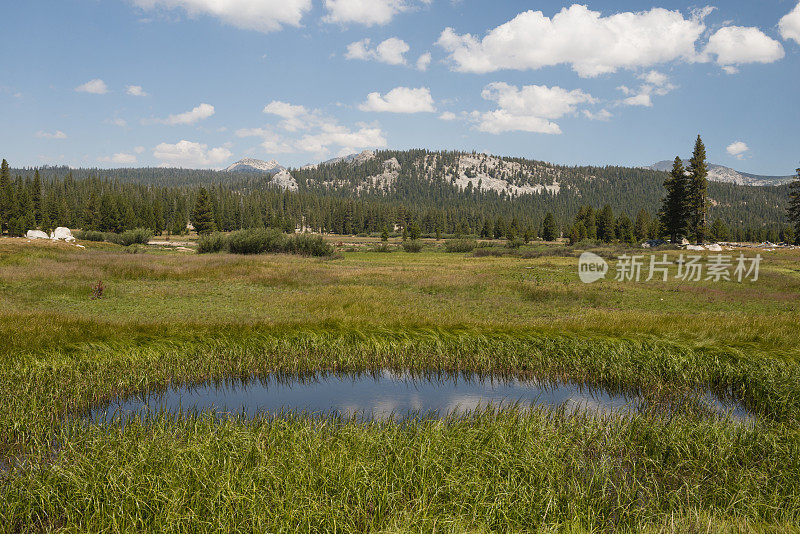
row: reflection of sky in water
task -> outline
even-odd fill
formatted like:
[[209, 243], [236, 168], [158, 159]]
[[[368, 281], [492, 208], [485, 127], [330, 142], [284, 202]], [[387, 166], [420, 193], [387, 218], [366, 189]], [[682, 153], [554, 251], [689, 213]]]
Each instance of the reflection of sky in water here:
[[[207, 385], [170, 389], [163, 393], [113, 403], [106, 408], [94, 410], [92, 417], [98, 420], [117, 414], [124, 418], [132, 413], [198, 411], [239, 414], [251, 417], [259, 413], [299, 412], [370, 417], [378, 419], [401, 418], [409, 414], [436, 415], [460, 414], [489, 407], [520, 406], [564, 407], [567, 411], [586, 410], [602, 413], [622, 413], [633, 410], [634, 400], [600, 390], [583, 388], [572, 384], [547, 385], [535, 380], [502, 380], [466, 375], [436, 375], [432, 378], [412, 377], [408, 372], [398, 373], [382, 371], [373, 375], [330, 375], [302, 379], [270, 378], [242, 383], [231, 382], [221, 385]], [[723, 404], [711, 402], [711, 407], [726, 413]]]

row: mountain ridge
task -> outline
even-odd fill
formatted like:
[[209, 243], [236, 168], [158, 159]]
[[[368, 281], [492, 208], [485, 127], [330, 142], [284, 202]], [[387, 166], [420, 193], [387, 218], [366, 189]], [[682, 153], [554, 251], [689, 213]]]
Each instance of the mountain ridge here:
[[[795, 176], [775, 176], [757, 175], [743, 172], [721, 165], [709, 163], [709, 173], [708, 180], [716, 182], [752, 186], [780, 186], [795, 180]], [[646, 168], [651, 170], [668, 172], [673, 168], [674, 160], [664, 160], [656, 163]], [[683, 159], [686, 166], [689, 158]]]

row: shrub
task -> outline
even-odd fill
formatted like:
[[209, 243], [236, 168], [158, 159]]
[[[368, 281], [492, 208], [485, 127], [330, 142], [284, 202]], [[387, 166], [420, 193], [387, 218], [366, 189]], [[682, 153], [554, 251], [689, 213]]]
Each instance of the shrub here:
[[466, 253], [471, 252], [477, 247], [477, 243], [475, 240], [465, 239], [460, 239], [456, 240], [448, 241], [445, 245], [446, 252], [457, 253]]
[[199, 237], [197, 252], [201, 254], [206, 253], [217, 253], [227, 249], [227, 240], [225, 235], [216, 231], [215, 233], [203, 235]]
[[517, 249], [523, 245], [524, 241], [520, 238], [516, 238], [514, 239], [508, 240], [506, 244], [506, 247], [513, 249]]
[[291, 253], [319, 257], [332, 255], [334, 250], [332, 245], [328, 243], [320, 236], [307, 233], [297, 234], [289, 238], [286, 251]]
[[419, 253], [423, 248], [423, 244], [417, 240], [411, 240], [403, 243], [402, 246], [405, 252], [412, 253]]
[[376, 245], [373, 250], [374, 252], [389, 253], [393, 252], [396, 249], [387, 243], [382, 243], [377, 245]]
[[100, 242], [105, 240], [105, 236], [103, 232], [87, 230], [88, 231], [79, 231], [75, 232], [74, 237], [79, 240], [91, 241], [96, 242]]
[[287, 239], [286, 235], [276, 229], [258, 229], [254, 228], [237, 231], [230, 234], [227, 239], [228, 249], [231, 253], [238, 254], [256, 254], [270, 252], [282, 252], [286, 251], [287, 245]]
[[148, 229], [142, 228], [136, 228], [138, 229], [129, 230], [117, 235], [118, 234], [111, 234], [117, 237], [116, 243], [126, 247], [135, 244], [139, 244], [146, 245], [152, 236], [152, 232]]

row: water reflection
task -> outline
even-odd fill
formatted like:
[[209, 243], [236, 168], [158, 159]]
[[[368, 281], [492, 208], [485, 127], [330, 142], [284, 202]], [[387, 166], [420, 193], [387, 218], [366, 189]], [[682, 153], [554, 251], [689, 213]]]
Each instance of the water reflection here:
[[451, 373], [441, 372], [420, 374], [385, 370], [358, 374], [317, 373], [296, 375], [274, 374], [246, 379], [229, 379], [207, 384], [169, 388], [162, 392], [116, 401], [107, 406], [93, 410], [90, 415], [93, 421], [126, 420], [133, 414], [144, 416], [161, 412], [172, 414], [210, 412], [219, 416], [232, 415], [250, 418], [263, 414], [272, 415], [290, 412], [371, 419], [402, 419], [412, 417], [440, 417], [463, 414], [477, 410], [515, 406], [526, 408], [538, 406], [564, 409], [568, 411], [583, 410], [599, 413], [629, 413], [656, 408], [666, 414], [692, 409], [704, 413], [722, 413], [740, 420], [749, 419], [747, 412], [739, 406], [721, 402], [709, 395], [698, 395], [690, 399], [655, 401], [624, 392], [616, 392], [564, 382], [545, 382], [534, 379], [507, 378], [471, 373]]

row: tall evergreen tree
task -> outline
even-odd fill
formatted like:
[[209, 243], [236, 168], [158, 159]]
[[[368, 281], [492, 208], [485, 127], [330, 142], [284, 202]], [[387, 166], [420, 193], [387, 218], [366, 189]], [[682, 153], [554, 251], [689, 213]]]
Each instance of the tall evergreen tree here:
[[690, 216], [690, 230], [696, 242], [701, 245], [705, 240], [706, 234], [707, 203], [708, 204], [707, 194], [708, 182], [707, 184], [708, 170], [708, 165], [706, 161], [706, 151], [700, 135], [698, 135], [692, 157], [689, 163], [689, 178], [688, 197]]
[[192, 223], [195, 229], [198, 234], [208, 234], [214, 231], [215, 227], [214, 218], [214, 211], [211, 199], [209, 193], [205, 188], [201, 188], [198, 195], [192, 214]]
[[543, 223], [542, 234], [542, 239], [545, 241], [554, 241], [558, 236], [558, 230], [555, 219], [552, 213], [548, 212], [545, 216]]
[[34, 218], [37, 224], [41, 224], [43, 216], [42, 182], [38, 169], [35, 169], [34, 179], [32, 184], [31, 195], [34, 211]]
[[680, 158], [676, 157], [670, 174], [664, 183], [667, 194], [663, 201], [660, 217], [665, 231], [674, 244], [685, 235], [689, 221], [688, 183], [683, 164]]
[[790, 184], [789, 203], [788, 213], [790, 220], [794, 226], [794, 236], [795, 244], [800, 245], [800, 167], [796, 171], [796, 179]]
[[11, 183], [9, 165], [4, 158], [0, 170], [0, 236], [5, 231], [9, 230], [12, 224], [13, 206], [13, 192]]
[[604, 242], [611, 242], [616, 238], [615, 225], [615, 220], [613, 211], [610, 205], [606, 204], [603, 208], [597, 215], [596, 219], [597, 231], [597, 238]]
[[634, 234], [636, 238], [640, 242], [648, 238], [651, 226], [652, 226], [652, 218], [649, 212], [642, 208], [637, 214], [634, 226]]

